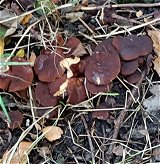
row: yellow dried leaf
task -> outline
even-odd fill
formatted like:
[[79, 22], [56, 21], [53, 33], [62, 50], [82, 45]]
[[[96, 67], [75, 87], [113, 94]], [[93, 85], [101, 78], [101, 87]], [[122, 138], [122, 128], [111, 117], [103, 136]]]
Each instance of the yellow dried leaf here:
[[4, 53], [4, 39], [2, 38], [0, 38], [0, 55], [1, 57]]
[[26, 24], [27, 24], [32, 17], [32, 14], [29, 14], [27, 15], [22, 19], [21, 24], [25, 25]]
[[36, 56], [34, 52], [31, 52], [31, 56], [30, 57], [29, 62], [33, 63], [33, 67], [36, 59]]
[[78, 57], [74, 57], [76, 58], [67, 58], [63, 59], [60, 63], [61, 67], [68, 69], [67, 70], [67, 78], [71, 78], [73, 75], [73, 74], [70, 68], [71, 65], [76, 64], [80, 62], [80, 58]]
[[16, 54], [17, 57], [23, 58], [25, 54], [25, 53], [24, 49], [22, 49], [18, 50], [18, 52]]
[[45, 127], [42, 131], [45, 137], [48, 141], [52, 142], [60, 138], [61, 138], [61, 136], [63, 133], [62, 129], [56, 126], [49, 126]]
[[155, 53], [159, 56], [160, 56], [160, 31], [150, 30], [146, 31], [148, 32], [148, 34], [151, 38], [153, 42], [153, 45]]
[[[32, 143], [30, 142], [28, 142], [22, 141], [19, 145], [16, 152], [15, 153], [12, 158], [10, 162], [10, 164], [27, 164], [27, 158], [26, 154], [29, 149], [29, 148]], [[3, 159], [3, 163], [7, 163], [6, 162], [10, 155], [8, 152], [9, 151], [6, 151], [3, 156], [2, 161]]]
[[143, 13], [140, 9], [137, 13], [136, 11], [136, 15], [138, 18], [142, 16], [143, 14]]
[[59, 96], [65, 93], [66, 89], [67, 89], [68, 83], [68, 81], [69, 83], [68, 78], [60, 87], [58, 91], [53, 95], [55, 96]]
[[154, 65], [154, 68], [160, 77], [160, 56], [159, 56], [153, 61]]

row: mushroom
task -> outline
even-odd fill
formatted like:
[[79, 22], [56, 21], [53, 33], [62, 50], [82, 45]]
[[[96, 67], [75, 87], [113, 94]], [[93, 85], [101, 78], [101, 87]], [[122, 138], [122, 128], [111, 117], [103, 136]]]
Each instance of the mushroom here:
[[106, 92], [106, 93], [111, 89], [112, 85], [112, 83], [110, 83], [106, 85], [96, 85], [92, 83], [86, 79], [86, 87], [88, 91], [92, 94], [98, 94], [100, 92]]
[[140, 56], [145, 56], [149, 54], [152, 50], [153, 48], [153, 44], [151, 39], [147, 36], [143, 36], [129, 35], [131, 36], [124, 37], [120, 36], [116, 36], [113, 40], [112, 43], [114, 46], [118, 51], [122, 60], [133, 60], [139, 57]]
[[106, 85], [111, 82], [116, 78], [120, 71], [121, 64], [120, 63], [120, 59], [118, 53], [111, 43], [111, 39], [109, 39], [101, 42], [95, 49], [93, 56], [90, 57], [90, 60], [86, 66], [85, 71], [85, 75], [87, 79], [88, 80], [96, 85]]
[[60, 64], [60, 61], [63, 60], [64, 56], [62, 50], [58, 49], [57, 48], [56, 52], [52, 52], [52, 53], [48, 51], [42, 51], [42, 52], [36, 59], [34, 67], [35, 73], [37, 74], [40, 81], [49, 82], [55, 81], [55, 79], [60, 77], [64, 74], [65, 70]]
[[75, 37], [72, 37], [68, 39], [65, 45], [65, 47], [69, 48], [69, 52], [65, 54], [67, 57], [75, 56], [78, 57], [85, 55], [83, 54], [87, 54], [87, 53], [83, 45], [80, 40]]
[[140, 80], [142, 76], [140, 72], [139, 71], [135, 71], [134, 73], [127, 76], [126, 75], [126, 79], [129, 83], [134, 84], [138, 83]]
[[[32, 83], [33, 79], [33, 74], [32, 67], [30, 66], [25, 66], [21, 65], [23, 66], [11, 66], [11, 71], [10, 76], [11, 74], [11, 80], [8, 91], [11, 92], [20, 91], [25, 89]], [[26, 62], [26, 60], [22, 58], [16, 57], [14, 57], [10, 60], [13, 62]]]
[[57, 105], [58, 101], [58, 97], [51, 95], [48, 87], [48, 83], [40, 82], [39, 82], [36, 87], [35, 90], [35, 97], [39, 104], [40, 104], [45, 107], [49, 106], [53, 106]]
[[[9, 86], [11, 79], [10, 77], [4, 75], [0, 75], [0, 89], [7, 90]], [[10, 73], [5, 73], [8, 74]]]
[[84, 57], [86, 58], [81, 59], [79, 63], [71, 65], [71, 67], [70, 68], [73, 74], [73, 76], [77, 76], [75, 77], [83, 75], [84, 77], [85, 68], [89, 61], [90, 57], [88, 56]]
[[138, 66], [138, 61], [136, 58], [135, 60], [127, 61], [121, 61], [121, 68], [120, 73], [123, 75], [129, 75], [133, 73], [137, 70]]
[[[64, 93], [67, 87], [68, 82], [66, 74], [63, 75], [63, 76], [55, 80], [54, 82], [48, 83], [48, 86], [50, 94], [55, 96], [59, 96]], [[63, 84], [65, 83], [66, 81], [66, 83], [65, 87]], [[63, 85], [64, 87], [63, 89]]]
[[82, 81], [80, 79], [76, 78], [70, 78], [68, 84], [67, 90], [68, 94], [68, 98], [67, 102], [70, 104], [77, 104], [85, 100], [87, 96], [86, 93], [85, 88]]

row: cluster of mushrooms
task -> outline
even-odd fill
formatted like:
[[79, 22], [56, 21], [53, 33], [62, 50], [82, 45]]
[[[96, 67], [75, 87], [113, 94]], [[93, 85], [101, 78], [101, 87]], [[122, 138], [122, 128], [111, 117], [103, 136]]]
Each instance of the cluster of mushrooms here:
[[[144, 61], [149, 53], [151, 53], [153, 46], [152, 40], [147, 36], [141, 36], [131, 35], [126, 37], [118, 36], [104, 40], [94, 48], [94, 51], [90, 57], [78, 38], [72, 37], [68, 39], [66, 44], [61, 36], [59, 40], [58, 45], [65, 47], [64, 49], [56, 48], [54, 52], [47, 50], [42, 50], [39, 56], [38, 55], [34, 64], [34, 71], [31, 66], [10, 66], [9, 70], [3, 75], [0, 76], [0, 89], [7, 90], [10, 92], [14, 92], [21, 91], [25, 89], [34, 82], [36, 85], [34, 92], [36, 102], [40, 105], [45, 107], [48, 106], [53, 106], [57, 105], [60, 100], [65, 97], [67, 98], [67, 103], [72, 104], [76, 104], [81, 102], [85, 100], [87, 96], [86, 92], [88, 92], [92, 95], [96, 94], [100, 92], [107, 92], [111, 90], [113, 84], [112, 83], [120, 73], [129, 83], [137, 83], [141, 77], [141, 73], [137, 69], [144, 64]], [[11, 61], [26, 62], [24, 58], [12, 57]], [[34, 78], [36, 73], [38, 80]], [[6, 74], [9, 76], [4, 76]]]

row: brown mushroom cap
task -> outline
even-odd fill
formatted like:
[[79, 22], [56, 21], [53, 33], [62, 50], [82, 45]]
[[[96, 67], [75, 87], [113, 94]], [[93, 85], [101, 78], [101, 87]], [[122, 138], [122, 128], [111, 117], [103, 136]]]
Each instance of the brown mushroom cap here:
[[38, 76], [39, 80], [46, 82], [50, 82], [55, 81], [55, 79], [60, 77], [64, 74], [65, 70], [64, 68], [60, 66], [60, 61], [63, 60], [64, 56], [62, 51], [59, 49], [57, 49], [56, 52], [50, 53], [52, 52], [46, 51], [42, 51], [42, 54], [37, 57], [35, 63], [34, 68], [35, 72]]
[[120, 63], [120, 59], [118, 53], [114, 47], [112, 46], [110, 38], [101, 42], [95, 49], [93, 56], [90, 57], [90, 61], [87, 65], [85, 69], [85, 75], [88, 80], [93, 83], [97, 85], [106, 85], [111, 82], [116, 78], [120, 71], [121, 64]]
[[134, 72], [133, 74], [126, 76], [126, 79], [129, 83], [134, 84], [138, 83], [140, 80], [142, 76], [140, 72], [138, 71]]
[[59, 90], [61, 85], [67, 80], [67, 76], [64, 74], [63, 76], [50, 83], [48, 83], [48, 86], [50, 94], [53, 95]]
[[58, 101], [58, 98], [51, 95], [49, 91], [48, 84], [43, 82], [39, 82], [36, 87], [35, 90], [35, 95], [36, 99], [38, 102], [40, 104], [45, 107], [49, 106], [53, 106], [57, 105]]
[[86, 65], [88, 64], [90, 57], [88, 56], [80, 60], [80, 62], [76, 64], [71, 65], [71, 67], [70, 67], [72, 72], [74, 76], [84, 75]]
[[78, 56], [82, 56], [87, 53], [83, 45], [80, 40], [75, 37], [72, 37], [68, 39], [65, 45], [65, 47], [69, 48], [71, 50], [69, 52], [65, 54], [67, 57], [75, 56], [80, 57]]
[[102, 92], [106, 93], [111, 89], [112, 85], [112, 83], [110, 83], [106, 85], [96, 85], [92, 83], [86, 79], [86, 89], [92, 94], [99, 94], [97, 93]]
[[112, 43], [116, 48], [119, 52], [120, 56], [122, 60], [132, 60], [138, 58], [140, 56], [145, 56], [151, 52], [153, 48], [153, 43], [151, 39], [147, 36], [141, 36], [131, 35], [127, 37], [117, 36], [114, 38]]
[[137, 70], [138, 66], [138, 61], [136, 58], [135, 60], [127, 61], [121, 61], [121, 69], [120, 73], [123, 75], [129, 75], [133, 73]]
[[137, 58], [139, 66], [142, 66], [144, 62], [144, 57], [140, 56], [141, 57]]
[[67, 87], [68, 97], [68, 103], [71, 104], [77, 104], [85, 100], [87, 96], [86, 93], [85, 88], [81, 80], [77, 78], [71, 78], [70, 80], [69, 78], [68, 89]]
[[[13, 92], [23, 90], [25, 89], [32, 83], [33, 79], [33, 74], [32, 67], [30, 66], [11, 66], [11, 71], [10, 75], [12, 76], [11, 79], [11, 83], [10, 83], [8, 91], [11, 92]], [[16, 57], [14, 57], [10, 60], [13, 62], [26, 62], [26, 60], [22, 58]]]
[[[7, 90], [9, 86], [11, 79], [10, 77], [4, 76], [1, 75], [0, 78], [0, 89]], [[7, 74], [9, 74], [8, 72]]]

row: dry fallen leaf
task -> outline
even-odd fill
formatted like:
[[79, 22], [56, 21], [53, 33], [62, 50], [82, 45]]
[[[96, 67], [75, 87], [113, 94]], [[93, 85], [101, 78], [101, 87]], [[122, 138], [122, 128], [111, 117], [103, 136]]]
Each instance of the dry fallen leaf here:
[[36, 60], [36, 56], [34, 52], [31, 52], [30, 59], [29, 57], [29, 62], [33, 63], [33, 65], [32, 65], [33, 67]]
[[160, 77], [160, 56], [159, 56], [153, 61], [154, 65], [154, 70], [156, 70], [156, 71]]
[[117, 155], [118, 156], [123, 156], [123, 146], [119, 145], [118, 146], [114, 146], [113, 151], [113, 153]]
[[153, 155], [156, 161], [157, 159], [157, 162], [160, 161], [160, 148], [158, 147], [159, 148], [155, 148], [153, 151]]
[[23, 48], [19, 50], [18, 50], [16, 54], [17, 57], [19, 57], [23, 58], [25, 54], [25, 52]]
[[148, 34], [151, 38], [153, 42], [153, 45], [155, 53], [159, 56], [160, 56], [160, 31], [150, 30], [146, 31], [148, 32]]
[[54, 94], [54, 96], [58, 96], [63, 95], [66, 91], [68, 84], [69, 80], [68, 82], [68, 78], [60, 87], [58, 91]]
[[[18, 19], [11, 19], [13, 20], [6, 21], [0, 24], [2, 25], [0, 27], [4, 29], [5, 27], [6, 29], [3, 35], [3, 38], [12, 34], [16, 31], [18, 23]], [[10, 10], [4, 9], [0, 11], [0, 21], [2, 21], [12, 18], [16, 16], [17, 15]]]
[[32, 17], [32, 14], [29, 14], [27, 15], [22, 19], [21, 24], [25, 25], [26, 24], [27, 24]]
[[70, 68], [71, 65], [76, 64], [80, 62], [80, 58], [78, 57], [74, 57], [76, 58], [67, 58], [63, 59], [60, 63], [61, 67], [68, 69], [67, 70], [67, 78], [71, 78], [73, 75], [73, 73]]
[[158, 57], [153, 61], [154, 65], [154, 68], [160, 77], [160, 31], [150, 30], [148, 30], [148, 34], [151, 38], [153, 42], [153, 44], [154, 50]]
[[143, 13], [140, 9], [137, 13], [136, 11], [136, 15], [138, 18], [142, 16], [143, 14]]
[[66, 13], [66, 18], [70, 20], [71, 23], [73, 23], [77, 21], [79, 17], [82, 18], [84, 13], [85, 12], [73, 12], [71, 13]]
[[143, 104], [146, 109], [146, 111], [153, 114], [154, 115], [158, 114], [158, 112], [157, 112], [160, 108], [160, 104], [159, 100], [160, 96], [160, 85], [154, 85], [153, 87], [149, 89], [150, 91], [150, 92], [154, 95], [144, 100]]
[[[15, 153], [12, 158], [10, 162], [10, 164], [27, 164], [27, 151], [28, 151], [30, 146], [32, 143], [30, 142], [22, 141], [19, 145], [16, 152]], [[6, 162], [10, 155], [8, 152], [8, 149], [4, 154], [2, 158], [4, 164], [5, 162], [6, 164]]]
[[46, 127], [42, 130], [42, 131], [45, 137], [48, 141], [52, 142], [60, 138], [61, 138], [61, 136], [63, 133], [62, 129], [60, 127], [54, 126], [48, 126]]
[[4, 51], [4, 39], [2, 38], [0, 38], [0, 56], [3, 55]]

